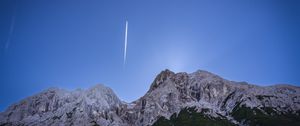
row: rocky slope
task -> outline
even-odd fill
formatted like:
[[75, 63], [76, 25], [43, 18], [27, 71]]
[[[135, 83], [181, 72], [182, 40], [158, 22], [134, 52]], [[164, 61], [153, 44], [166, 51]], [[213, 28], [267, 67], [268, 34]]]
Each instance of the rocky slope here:
[[[121, 102], [113, 92], [112, 90], [102, 85], [98, 85], [90, 89], [86, 90], [67, 91], [59, 89], [49, 89], [41, 93], [23, 100], [20, 102], [11, 106], [4, 112], [0, 114], [0, 125], [17, 125], [21, 124], [28, 125], [95, 125], [108, 126], [112, 125], [137, 126], [156, 125], [161, 124], [168, 125], [181, 124], [185, 125], [199, 123], [194, 120], [200, 120], [200, 123], [205, 121], [205, 124], [214, 124], [214, 121], [219, 121], [226, 122], [230, 125], [267, 125], [271, 122], [279, 124], [288, 123], [294, 125], [300, 124], [300, 88], [288, 85], [279, 85], [264, 87], [254, 85], [243, 82], [236, 82], [227, 80], [206, 71], [199, 70], [193, 73], [175, 73], [166, 69], [159, 74], [151, 85], [149, 91], [141, 98], [131, 103]], [[183, 119], [188, 120], [193, 118], [192, 122], [179, 122]], [[190, 116], [186, 117], [183, 115], [195, 115], [194, 117]], [[178, 117], [175, 113], [179, 113]]]
[[100, 125], [109, 125], [119, 124], [121, 120], [116, 114], [122, 106], [122, 102], [118, 98], [111, 89], [106, 87], [102, 85], [97, 85], [87, 90], [76, 90], [71, 92], [60, 89], [52, 88], [35, 95], [31, 97], [25, 99], [16, 104], [10, 106], [5, 112], [1, 113], [0, 118], [0, 124], [3, 125], [55, 125], [94, 125], [98, 123]]

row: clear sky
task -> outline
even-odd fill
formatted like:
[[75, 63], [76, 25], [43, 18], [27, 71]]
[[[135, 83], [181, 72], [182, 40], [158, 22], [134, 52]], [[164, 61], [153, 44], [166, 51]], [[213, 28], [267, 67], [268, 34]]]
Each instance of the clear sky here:
[[[128, 0], [36, 0], [0, 0], [0, 111], [4, 110], [7, 106], [50, 87], [57, 87], [72, 90], [78, 88], [87, 88], [99, 83], [106, 85], [114, 90], [121, 99], [128, 102], [135, 100], [145, 94], [157, 74], [167, 68], [176, 72], [193, 72], [200, 69], [209, 71], [230, 80], [241, 81], [263, 85], [282, 83], [300, 85], [300, 2], [296, 0], [269, 1], [265, 0], [207, 0], [203, 1], [199, 0], [192, 1], [188, 0], [138, 0], [134, 1]], [[125, 23], [128, 19], [128, 33], [127, 60], [124, 66], [123, 62]]]

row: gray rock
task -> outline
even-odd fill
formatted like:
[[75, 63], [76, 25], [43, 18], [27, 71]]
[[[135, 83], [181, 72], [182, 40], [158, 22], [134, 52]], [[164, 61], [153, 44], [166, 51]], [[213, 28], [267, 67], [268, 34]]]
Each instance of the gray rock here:
[[121, 102], [111, 89], [102, 85], [97, 85], [87, 90], [80, 90], [70, 91], [54, 88], [49, 89], [30, 97], [10, 106], [6, 111], [0, 114], [0, 125], [28, 125], [32, 126], [47, 125], [73, 125], [88, 126], [92, 125], [111, 126], [141, 126], [152, 125], [159, 117], [163, 116], [169, 118], [172, 114], [177, 113], [185, 107], [196, 107], [199, 112], [205, 109], [205, 114], [215, 117], [224, 117], [233, 122], [239, 124], [230, 115], [234, 107], [244, 105], [251, 108], [271, 107], [276, 108], [277, 113], [295, 113], [300, 110], [300, 88], [288, 85], [279, 85], [263, 87], [250, 84], [243, 82], [236, 82], [227, 80], [206, 71], [199, 70], [193, 73], [175, 73], [166, 69], [160, 73], [155, 79], [151, 85], [149, 91], [142, 97], [131, 103]]

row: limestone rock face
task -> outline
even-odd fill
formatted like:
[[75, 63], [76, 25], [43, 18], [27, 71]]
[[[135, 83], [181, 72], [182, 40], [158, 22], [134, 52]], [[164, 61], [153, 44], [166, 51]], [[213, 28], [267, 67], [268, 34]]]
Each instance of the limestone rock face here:
[[31, 97], [25, 99], [16, 104], [10, 106], [5, 112], [1, 113], [0, 124], [13, 125], [22, 125], [20, 124], [29, 125], [90, 125], [98, 124], [101, 125], [111, 125], [122, 122], [117, 113], [122, 104], [121, 102], [111, 89], [102, 85], [97, 85], [87, 90], [77, 90], [69, 92], [61, 89], [53, 88], [44, 91]]
[[151, 125], [160, 117], [170, 118], [171, 114], [178, 113], [183, 109], [189, 107], [195, 107], [198, 111], [210, 116], [224, 118], [238, 125], [244, 125], [233, 118], [231, 114], [234, 108], [241, 106], [263, 110], [267, 107], [272, 108], [279, 114], [294, 114], [299, 116], [300, 108], [300, 88], [288, 85], [279, 85], [263, 87], [250, 84], [243, 82], [239, 82], [229, 81], [207, 71], [200, 70], [193, 73], [175, 73], [169, 70], [164, 70], [157, 76], [151, 85], [149, 91], [143, 96], [137, 100], [131, 103], [121, 102], [111, 89], [102, 85], [97, 85], [87, 90], [66, 91], [61, 89], [52, 88], [30, 97], [10, 106], [6, 111], [0, 114], [0, 125], [56, 125], [84, 125], [88, 126], [92, 125], [111, 126], [144, 126]]
[[152, 84], [149, 91], [141, 98], [134, 102], [136, 104], [135, 109], [136, 120], [135, 125], [150, 125], [162, 116], [169, 118], [174, 113], [178, 113], [183, 109], [187, 107], [196, 107], [199, 112], [205, 110], [205, 113], [213, 117], [224, 117], [237, 124], [240, 123], [234, 120], [230, 114], [235, 107], [240, 106], [244, 106], [252, 108], [262, 108], [267, 107], [276, 108], [277, 113], [290, 113], [299, 114], [300, 106], [300, 88], [288, 85], [279, 85], [264, 87], [254, 85], [243, 82], [237, 82], [226, 80], [218, 76], [206, 71], [200, 70], [190, 74], [182, 72], [183, 73], [175, 73], [166, 69], [158, 75]]

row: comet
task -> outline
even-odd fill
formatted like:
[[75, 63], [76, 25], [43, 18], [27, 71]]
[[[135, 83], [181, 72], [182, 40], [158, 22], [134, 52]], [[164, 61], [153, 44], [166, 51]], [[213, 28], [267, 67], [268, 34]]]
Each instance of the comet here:
[[127, 40], [128, 38], [127, 37], [128, 33], [127, 35], [128, 31], [128, 22], [126, 19], [125, 33], [124, 47], [124, 59], [123, 64], [125, 65], [126, 64], [127, 50]]
[[8, 35], [8, 37], [6, 41], [5, 47], [5, 51], [8, 50], [9, 46], [10, 46], [11, 40], [12, 39], [14, 30], [16, 17], [17, 9], [17, 2], [16, 0], [16, 5], [14, 6], [14, 10], [11, 21], [9, 30]]

